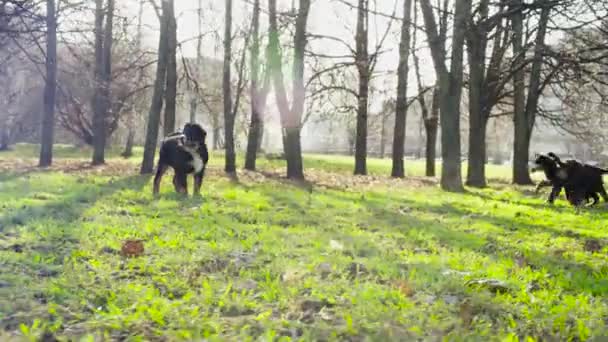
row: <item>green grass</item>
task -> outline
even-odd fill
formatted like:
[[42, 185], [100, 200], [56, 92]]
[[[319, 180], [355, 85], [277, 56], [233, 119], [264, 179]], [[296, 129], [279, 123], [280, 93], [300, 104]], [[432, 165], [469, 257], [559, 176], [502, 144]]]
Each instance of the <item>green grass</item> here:
[[[446, 193], [416, 177], [400, 181], [380, 177], [350, 178], [352, 160], [345, 157], [305, 156], [312, 186], [299, 186], [276, 177], [240, 172], [240, 181], [232, 181], [221, 175], [221, 157], [214, 153], [210, 172], [204, 181], [202, 198], [183, 198], [173, 193], [168, 176], [164, 179], [160, 198], [151, 196], [151, 178], [137, 175], [138, 156], [126, 162], [111, 158], [109, 168], [64, 170], [64, 166], [79, 162], [86, 151], [60, 146], [56, 152], [58, 168], [49, 170], [24, 169], [17, 162], [34, 165], [35, 147], [20, 146], [0, 157], [0, 221], [0, 340], [34, 340], [46, 332], [62, 340], [215, 340], [219, 341], [274, 340], [370, 340], [529, 341], [604, 340], [608, 335], [608, 267], [605, 205], [577, 212], [560, 199], [554, 208], [543, 204], [544, 195], [534, 196], [529, 189], [493, 183], [491, 188], [459, 194]], [[145, 255], [135, 258], [124, 258], [118, 253], [125, 239], [144, 239]], [[496, 292], [487, 287], [468, 286], [469, 280], [494, 279], [502, 282]], [[387, 174], [390, 161], [370, 160], [370, 173]], [[409, 175], [420, 176], [423, 170], [421, 162], [407, 163]], [[280, 162], [261, 159], [261, 168], [270, 171], [283, 166]], [[491, 168], [491, 178], [504, 178], [508, 170]]]

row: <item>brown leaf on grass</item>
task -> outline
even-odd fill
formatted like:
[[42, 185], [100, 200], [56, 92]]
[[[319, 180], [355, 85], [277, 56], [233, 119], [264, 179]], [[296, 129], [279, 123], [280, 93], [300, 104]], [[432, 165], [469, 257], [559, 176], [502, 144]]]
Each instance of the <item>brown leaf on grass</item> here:
[[407, 297], [412, 297], [415, 293], [415, 291], [411, 285], [405, 280], [399, 280], [394, 283], [394, 287], [402, 294]]
[[138, 257], [144, 254], [144, 247], [143, 240], [125, 240], [121, 248], [121, 255], [125, 257]]

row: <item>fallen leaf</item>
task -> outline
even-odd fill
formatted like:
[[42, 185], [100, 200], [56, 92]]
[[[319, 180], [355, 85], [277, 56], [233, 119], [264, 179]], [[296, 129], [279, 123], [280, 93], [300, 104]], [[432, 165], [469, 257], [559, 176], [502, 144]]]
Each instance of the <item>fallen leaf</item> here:
[[122, 256], [127, 257], [138, 257], [144, 254], [144, 247], [143, 240], [125, 240], [121, 248], [121, 252]]
[[414, 289], [412, 287], [407, 281], [403, 280], [398, 280], [395, 284], [396, 289], [402, 294], [407, 297], [412, 297], [415, 293]]

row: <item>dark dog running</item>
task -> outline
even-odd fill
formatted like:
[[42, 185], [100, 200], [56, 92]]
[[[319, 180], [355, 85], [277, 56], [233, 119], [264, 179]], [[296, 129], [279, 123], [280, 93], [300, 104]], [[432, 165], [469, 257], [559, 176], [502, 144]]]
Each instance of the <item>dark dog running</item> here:
[[583, 164], [575, 160], [568, 160], [564, 163], [553, 152], [548, 155], [558, 164], [561, 169], [565, 170], [568, 176], [564, 185], [567, 195], [569, 194], [569, 201], [574, 205], [580, 205], [584, 200], [588, 200], [590, 196], [593, 200], [592, 205], [596, 205], [599, 201], [598, 192], [607, 203], [608, 201], [608, 194], [604, 187], [602, 176], [608, 173], [608, 170], [587, 164]]
[[571, 204], [576, 206], [581, 205], [583, 201], [593, 200], [592, 205], [598, 204], [599, 198], [597, 192], [601, 194], [605, 201], [608, 201], [608, 196], [603, 186], [602, 175], [608, 171], [591, 165], [583, 164], [573, 160], [569, 160], [564, 163], [553, 152], [547, 155], [538, 155], [535, 161], [535, 166], [531, 171], [537, 171], [542, 170], [545, 174], [547, 180], [541, 181], [536, 188], [537, 193], [541, 187], [548, 186], [552, 186], [552, 190], [547, 201], [552, 204], [563, 188], [565, 190], [567, 199]]
[[200, 190], [202, 183], [206, 166], [209, 158], [208, 151], [205, 141], [207, 132], [200, 125], [188, 123], [184, 127], [182, 133], [178, 132], [171, 134], [164, 139], [161, 146], [156, 175], [155, 174], [153, 193], [158, 194], [162, 177], [169, 167], [174, 168], [174, 173], [173, 182], [176, 192], [188, 194], [187, 176], [192, 173], [194, 177], [194, 195], [200, 194]]

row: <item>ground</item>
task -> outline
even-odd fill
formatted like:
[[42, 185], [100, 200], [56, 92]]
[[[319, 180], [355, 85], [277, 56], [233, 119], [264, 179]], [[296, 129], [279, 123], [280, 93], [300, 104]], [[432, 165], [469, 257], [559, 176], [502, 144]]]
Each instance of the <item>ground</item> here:
[[[261, 173], [240, 172], [238, 181], [221, 174], [221, 156], [214, 153], [201, 198], [183, 198], [173, 193], [169, 176], [164, 178], [160, 198], [153, 198], [150, 177], [137, 175], [139, 156], [127, 161], [113, 156], [106, 167], [90, 168], [83, 158], [89, 152], [69, 147], [58, 147], [56, 166], [43, 172], [35, 169], [35, 146], [20, 146], [0, 157], [0, 340], [36, 339], [111, 340], [254, 340], [395, 340], [556, 341], [598, 339], [608, 337], [608, 259], [605, 254], [607, 206], [575, 212], [561, 197], [553, 208], [543, 203], [546, 194], [534, 195], [531, 188], [513, 188], [505, 180], [509, 170], [491, 167], [491, 188], [459, 194], [440, 192], [435, 181], [423, 178], [421, 162], [407, 163], [408, 179], [389, 180], [390, 163], [386, 160], [370, 160], [371, 177], [350, 177], [352, 160], [346, 157], [306, 156], [308, 183], [294, 184], [281, 179], [282, 163], [261, 159]], [[120, 252], [125, 240], [142, 240], [144, 255], [125, 257]]]

